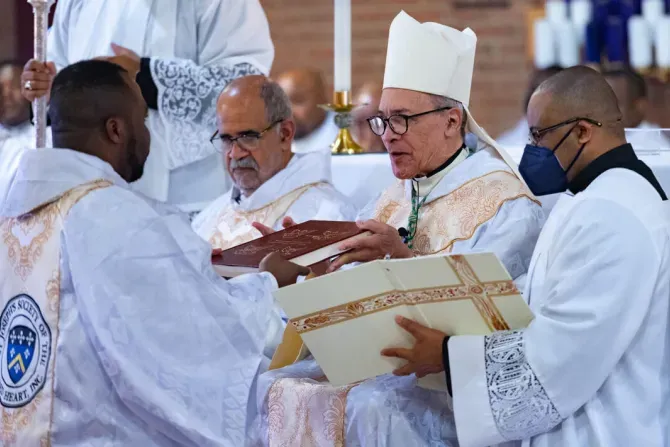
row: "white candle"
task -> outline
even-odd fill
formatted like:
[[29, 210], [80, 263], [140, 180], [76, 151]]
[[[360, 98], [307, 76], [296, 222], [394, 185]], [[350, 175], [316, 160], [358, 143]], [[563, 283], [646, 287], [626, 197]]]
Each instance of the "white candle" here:
[[642, 16], [651, 24], [655, 25], [658, 21], [664, 14], [665, 10], [664, 1], [662, 0], [643, 0], [642, 5]]
[[641, 16], [634, 16], [629, 19], [628, 24], [629, 56], [630, 64], [633, 68], [638, 70], [650, 68], [653, 60], [652, 53], [653, 42], [651, 25]]
[[558, 64], [565, 69], [579, 64], [579, 38], [576, 33], [575, 26], [572, 22], [566, 20], [559, 23], [555, 23], [553, 26], [555, 33], [556, 42], [558, 47]]
[[334, 0], [334, 85], [335, 91], [351, 91], [351, 85], [351, 0]]
[[655, 44], [656, 56], [656, 63], [658, 67], [665, 70], [670, 69], [670, 16], [662, 16], [657, 23]]
[[534, 22], [534, 61], [536, 69], [545, 69], [557, 63], [554, 37], [552, 27], [548, 20], [544, 19], [539, 19]]
[[591, 20], [592, 16], [592, 5], [591, 0], [572, 0], [570, 4], [570, 20], [575, 24], [575, 28], [578, 32], [579, 42], [580, 45], [584, 44], [585, 40], [585, 33], [586, 27]]
[[559, 23], [564, 21], [568, 19], [568, 6], [566, 0], [547, 0], [545, 8], [545, 15], [549, 22], [554, 23]]

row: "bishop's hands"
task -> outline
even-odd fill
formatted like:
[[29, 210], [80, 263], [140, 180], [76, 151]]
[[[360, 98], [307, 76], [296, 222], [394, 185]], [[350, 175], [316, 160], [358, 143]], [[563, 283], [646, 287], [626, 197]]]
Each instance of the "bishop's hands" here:
[[442, 347], [446, 334], [440, 331], [426, 327], [412, 320], [400, 316], [396, 316], [396, 323], [402, 328], [413, 336], [415, 340], [414, 345], [411, 349], [401, 348], [389, 348], [381, 351], [382, 356], [399, 358], [408, 361], [405, 365], [393, 371], [393, 374], [403, 376], [414, 374], [419, 378], [432, 374], [442, 372], [444, 368]]
[[23, 97], [27, 100], [31, 102], [46, 95], [48, 97], [51, 88], [52, 82], [57, 73], [56, 65], [52, 62], [41, 62], [32, 58], [25, 64], [21, 77], [21, 92]]
[[375, 220], [357, 221], [358, 227], [371, 233], [371, 235], [353, 238], [341, 244], [338, 248], [343, 251], [348, 251], [332, 262], [328, 269], [328, 273], [335, 271], [347, 264], [354, 262], [367, 262], [388, 257], [396, 259], [403, 258], [410, 258], [414, 256], [413, 252], [402, 240], [396, 228], [390, 226]]
[[291, 262], [284, 259], [282, 256], [275, 252], [273, 252], [266, 256], [259, 265], [259, 272], [269, 272], [274, 276], [280, 288], [288, 285], [295, 284], [299, 276], [306, 276], [310, 274], [310, 269]]

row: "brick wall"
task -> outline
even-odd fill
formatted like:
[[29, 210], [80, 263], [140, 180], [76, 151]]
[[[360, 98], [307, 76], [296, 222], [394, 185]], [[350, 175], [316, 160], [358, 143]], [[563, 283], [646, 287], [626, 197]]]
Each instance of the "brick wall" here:
[[[395, 15], [402, 9], [420, 21], [434, 21], [462, 29], [471, 27], [478, 34], [478, 44], [470, 107], [474, 116], [491, 134], [496, 135], [516, 122], [520, 118], [529, 69], [526, 53], [527, 32], [526, 13], [531, 4], [538, 4], [537, 0], [510, 0], [507, 7], [467, 9], [454, 7], [455, 0], [352, 0], [353, 55], [352, 80], [355, 88], [367, 80], [381, 80], [383, 75], [388, 28]], [[315, 67], [324, 71], [332, 83], [333, 57], [333, 0], [261, 0], [268, 16], [276, 51], [273, 73], [276, 74], [286, 69], [299, 66]]]
[[15, 53], [16, 47], [16, 35], [17, 29], [15, 17], [15, 0], [0, 0], [0, 60], [8, 58], [13, 58], [17, 55]]

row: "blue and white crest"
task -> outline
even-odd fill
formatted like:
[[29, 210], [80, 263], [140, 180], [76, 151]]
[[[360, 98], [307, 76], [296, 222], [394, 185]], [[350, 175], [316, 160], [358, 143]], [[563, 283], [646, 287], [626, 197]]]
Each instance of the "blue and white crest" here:
[[7, 366], [10, 378], [15, 385], [22, 379], [30, 365], [34, 357], [36, 338], [36, 333], [31, 329], [25, 326], [17, 325], [11, 328], [9, 335], [9, 341], [7, 344]]
[[0, 317], [0, 403], [3, 407], [14, 408], [25, 406], [41, 391], [46, 381], [51, 352], [51, 331], [42, 314], [41, 310], [32, 297], [22, 294], [10, 299], [5, 306]]

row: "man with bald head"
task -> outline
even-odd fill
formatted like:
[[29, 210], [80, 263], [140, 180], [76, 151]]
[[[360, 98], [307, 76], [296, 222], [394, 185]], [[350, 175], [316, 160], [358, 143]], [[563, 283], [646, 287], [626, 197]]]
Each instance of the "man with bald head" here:
[[304, 68], [291, 70], [281, 74], [277, 79], [278, 83], [286, 93], [291, 103], [295, 125], [295, 133], [293, 147], [294, 153], [319, 152], [329, 152], [332, 144], [335, 140], [339, 130], [335, 124], [333, 114], [327, 112], [319, 106], [330, 102], [327, 97], [325, 84], [323, 78], [322, 73], [317, 70]]
[[361, 86], [353, 102], [358, 106], [352, 112], [353, 123], [351, 127], [352, 137], [363, 149], [366, 153], [382, 153], [386, 152], [382, 139], [371, 130], [369, 125], [367, 119], [372, 116], [378, 111], [382, 92], [382, 84], [370, 81]]
[[291, 148], [296, 129], [287, 95], [278, 84], [263, 76], [245, 76], [232, 82], [222, 91], [217, 104], [218, 129], [211, 141], [224, 158], [225, 164], [234, 184], [233, 188], [205, 209], [193, 222], [194, 229], [216, 249], [226, 249], [254, 239], [271, 229], [281, 229], [285, 216], [298, 223], [308, 220], [352, 220], [355, 216], [355, 211], [341, 194], [335, 190], [330, 181], [330, 167], [327, 160], [319, 153], [293, 154]]
[[521, 173], [535, 195], [566, 193], [554, 208], [540, 236], [529, 271], [525, 296], [536, 317], [526, 330], [498, 332], [488, 336], [450, 336], [403, 319], [399, 322], [418, 340], [412, 350], [400, 354], [409, 361], [403, 373], [444, 365], [451, 386], [458, 439], [461, 447], [492, 445], [509, 441], [523, 441], [522, 446], [554, 447], [563, 446], [668, 445], [668, 359], [670, 352], [668, 327], [670, 286], [670, 214], [665, 193], [650, 170], [626, 142], [617, 98], [603, 76], [588, 67], [571, 67], [541, 84], [530, 100], [528, 118], [533, 141], [526, 146], [520, 166]]

